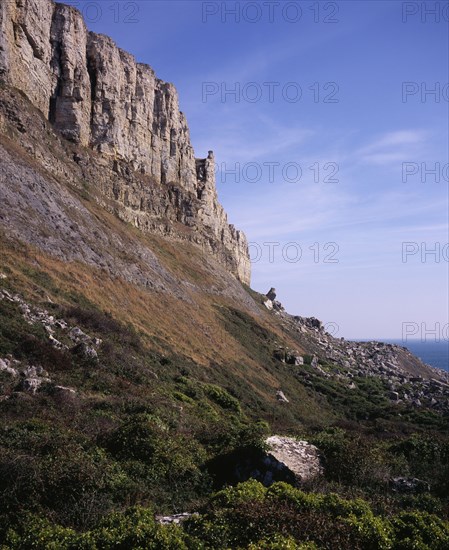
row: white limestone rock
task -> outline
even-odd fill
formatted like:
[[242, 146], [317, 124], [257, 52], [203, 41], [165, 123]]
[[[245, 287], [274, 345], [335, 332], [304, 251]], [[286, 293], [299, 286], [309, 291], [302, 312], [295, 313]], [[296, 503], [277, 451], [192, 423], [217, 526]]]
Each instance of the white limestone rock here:
[[[109, 184], [108, 193], [122, 206], [119, 216], [143, 230], [154, 230], [154, 217], [164, 217], [156, 225], [166, 232], [180, 222], [193, 230], [191, 240], [213, 255], [245, 284], [250, 283], [250, 263], [247, 240], [244, 234], [228, 223], [226, 213], [218, 201], [215, 184], [215, 163], [212, 152], [204, 159], [195, 159], [186, 118], [180, 110], [177, 92], [173, 84], [158, 79], [150, 66], [136, 62], [132, 55], [120, 49], [109, 37], [89, 32], [79, 11], [72, 7], [47, 0], [20, 0], [20, 2], [2, 1], [0, 7], [0, 80], [22, 91], [60, 133], [66, 139], [92, 149], [100, 154], [98, 161], [122, 176], [121, 184], [111, 188], [110, 179], [105, 174], [105, 182], [97, 182], [103, 193]], [[152, 179], [145, 184], [160, 187], [155, 189], [142, 188], [139, 178], [130, 186], [134, 174]], [[27, 132], [26, 124], [21, 121], [21, 131]], [[77, 162], [82, 163], [83, 154], [76, 156]], [[159, 194], [158, 200], [154, 201], [153, 193]], [[45, 168], [54, 169], [51, 163]]]
[[305, 441], [299, 441], [292, 438], [275, 435], [266, 439], [265, 443], [268, 445], [270, 454], [278, 461], [283, 464], [301, 481], [307, 481], [323, 473], [319, 452], [315, 446]]

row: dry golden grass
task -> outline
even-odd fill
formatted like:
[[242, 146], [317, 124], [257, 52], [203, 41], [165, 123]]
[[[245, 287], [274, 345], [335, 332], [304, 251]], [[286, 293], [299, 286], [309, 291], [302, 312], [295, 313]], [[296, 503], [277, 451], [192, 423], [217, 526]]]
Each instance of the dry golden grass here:
[[[220, 308], [236, 308], [237, 304], [230, 298], [203, 293], [192, 288], [189, 292], [190, 302], [174, 297], [167, 293], [148, 290], [118, 278], [112, 278], [102, 271], [78, 262], [64, 263], [25, 244], [12, 241], [3, 236], [0, 246], [1, 258], [1, 270], [5, 271], [15, 290], [34, 303], [44, 304], [49, 301], [64, 305], [70, 305], [73, 296], [80, 295], [101, 310], [110, 313], [112, 317], [126, 324], [130, 324], [141, 334], [148, 349], [161, 353], [172, 350], [205, 368], [205, 377], [212, 364], [233, 370], [232, 375], [240, 377], [243, 383], [263, 399], [275, 400], [275, 391], [279, 386], [279, 381], [248, 353], [247, 349], [235, 338], [225, 330], [220, 315]], [[166, 244], [168, 260], [165, 267], [173, 261], [178, 271], [183, 272], [183, 262], [189, 262], [190, 269], [196, 274], [197, 264], [201, 270], [201, 257], [193, 255], [188, 248], [178, 247], [176, 243], [165, 243], [155, 237], [143, 236], [145, 240], [156, 242], [161, 250]], [[285, 336], [270, 318], [262, 312], [255, 321], [285, 340]], [[107, 216], [112, 227], [122, 223]], [[234, 365], [246, 365], [240, 370]], [[215, 378], [214, 373], [210, 374], [211, 381]]]

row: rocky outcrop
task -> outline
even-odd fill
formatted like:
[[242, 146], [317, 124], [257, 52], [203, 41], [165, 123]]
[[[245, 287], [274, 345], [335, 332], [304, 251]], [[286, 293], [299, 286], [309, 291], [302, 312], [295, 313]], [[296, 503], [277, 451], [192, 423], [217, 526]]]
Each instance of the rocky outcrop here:
[[272, 286], [266, 295], [268, 299], [269, 300], [273, 302], [276, 298], [276, 289], [273, 287]]
[[[152, 193], [129, 185], [129, 179], [144, 178], [146, 186], [176, 188], [176, 192], [167, 193], [163, 215], [174, 225], [179, 222], [193, 229], [191, 239], [214, 255], [245, 284], [250, 282], [250, 266], [247, 242], [244, 234], [228, 224], [226, 214], [218, 201], [215, 186], [215, 167], [212, 153], [205, 159], [195, 159], [185, 115], [179, 110], [178, 96], [174, 86], [158, 79], [149, 65], [137, 63], [133, 56], [117, 47], [109, 37], [88, 32], [80, 13], [72, 7], [47, 0], [0, 0], [0, 81], [21, 91], [66, 140], [99, 153], [99, 163], [123, 177], [122, 184], [109, 190], [121, 208], [121, 217], [144, 230], [154, 230], [155, 206], [160, 216], [159, 201], [148, 200]], [[169, 233], [175, 238], [180, 232], [173, 226]]]
[[418, 494], [428, 492], [430, 491], [430, 485], [425, 481], [416, 478], [406, 477], [395, 477], [390, 480], [390, 486], [394, 492], [403, 493], [413, 493]]
[[5, 359], [0, 358], [0, 372], [4, 372], [14, 377], [15, 377], [19, 375], [19, 371], [14, 367], [20, 362], [16, 361], [15, 361], [11, 358], [3, 358]]
[[[0, 289], [0, 301], [4, 300], [17, 305], [25, 321], [31, 325], [39, 324], [44, 328], [47, 335], [49, 343], [56, 349], [64, 351], [70, 351], [75, 354], [80, 355], [87, 359], [96, 360], [98, 356], [97, 350], [102, 343], [101, 339], [87, 335], [78, 327], [70, 327], [68, 323], [63, 319], [57, 319], [46, 310], [36, 307], [30, 306], [21, 296], [11, 293], [5, 289]], [[13, 375], [15, 370], [12, 366], [11, 362], [6, 362], [0, 359], [0, 371], [6, 371]], [[36, 376], [29, 375], [28, 378], [36, 378]], [[61, 342], [63, 338], [67, 343]]]

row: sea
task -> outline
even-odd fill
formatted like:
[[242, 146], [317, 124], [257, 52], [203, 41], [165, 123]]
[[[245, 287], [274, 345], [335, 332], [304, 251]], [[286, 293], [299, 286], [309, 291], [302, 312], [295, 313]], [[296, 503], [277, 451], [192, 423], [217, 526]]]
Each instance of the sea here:
[[439, 342], [431, 341], [425, 341], [409, 339], [407, 341], [401, 340], [383, 340], [384, 342], [399, 345], [408, 348], [412, 353], [418, 357], [425, 363], [434, 367], [442, 369], [449, 372], [449, 341], [442, 338]]

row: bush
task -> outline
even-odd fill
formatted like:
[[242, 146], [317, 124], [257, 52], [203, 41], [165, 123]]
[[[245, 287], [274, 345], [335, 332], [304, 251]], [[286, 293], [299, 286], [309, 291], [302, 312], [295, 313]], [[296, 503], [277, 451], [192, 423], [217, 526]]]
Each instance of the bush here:
[[229, 487], [217, 493], [212, 497], [211, 502], [212, 505], [217, 508], [232, 508], [237, 505], [247, 502], [262, 501], [266, 497], [267, 489], [260, 483], [254, 480], [251, 480], [243, 483], [239, 483], [236, 487]]
[[136, 507], [128, 509], [123, 513], [115, 513], [106, 518], [97, 529], [91, 532], [89, 536], [98, 550], [126, 550], [133, 549], [158, 550], [187, 549], [181, 530], [175, 526], [165, 527], [156, 524], [153, 509]]
[[17, 423], [9, 429], [0, 430], [0, 492], [3, 496], [2, 501], [3, 511], [9, 513], [19, 510], [49, 510], [55, 520], [63, 525], [84, 528], [90, 527], [112, 509], [116, 497], [128, 481], [126, 476], [119, 465], [109, 460], [103, 450], [68, 432], [62, 431], [38, 422]]
[[[153, 509], [135, 507], [131, 508], [122, 513], [114, 513], [107, 517], [92, 531], [80, 534], [72, 530], [55, 525], [44, 519], [30, 515], [23, 519], [21, 528], [14, 531], [10, 530], [5, 540], [8, 550], [170, 550], [174, 549], [187, 550], [186, 538], [181, 529], [175, 526], [162, 526], [155, 523]], [[197, 545], [198, 550], [202, 547]]]
[[358, 516], [351, 514], [345, 521], [348, 526], [350, 526], [355, 546], [368, 550], [390, 550], [392, 542], [391, 538], [392, 532], [391, 527], [388, 521], [373, 515], [370, 511], [362, 515]]
[[395, 540], [394, 550], [429, 550], [447, 550], [449, 547], [449, 523], [442, 520], [436, 516], [425, 512], [401, 512], [392, 522]]
[[159, 501], [169, 497], [169, 507], [176, 507], [183, 506], [186, 500], [197, 497], [210, 489], [210, 480], [203, 468], [206, 458], [206, 453], [204, 449], [195, 439], [171, 430], [167, 425], [154, 415], [144, 414], [139, 414], [125, 421], [117, 430], [110, 434], [105, 442], [105, 447], [120, 463], [131, 479], [138, 483], [141, 497], [145, 499], [157, 497]]
[[228, 409], [234, 412], [239, 413], [241, 412], [241, 409], [239, 401], [222, 388], [218, 386], [210, 384], [203, 384], [202, 386], [207, 396], [224, 409]]
[[37, 516], [27, 515], [22, 521], [22, 527], [15, 530], [10, 530], [7, 534], [5, 541], [7, 550], [69, 550], [77, 548], [88, 550], [96, 548], [92, 545], [82, 545], [77, 534], [74, 530], [55, 525], [46, 519]]
[[384, 452], [368, 438], [357, 435], [351, 435], [339, 429], [330, 429], [315, 436], [311, 440], [322, 452], [325, 464], [325, 474], [328, 480], [355, 487], [372, 488], [384, 488], [387, 484], [390, 473]]
[[281, 535], [275, 535], [256, 542], [258, 543], [253, 543], [248, 546], [248, 550], [318, 550], [318, 547], [313, 543], [307, 543], [299, 544], [291, 537], [285, 537]]
[[205, 514], [191, 519], [186, 524], [186, 531], [215, 548], [244, 547], [256, 548], [262, 541], [266, 548], [297, 548], [299, 544], [308, 544], [311, 549], [315, 543], [320, 548], [326, 548], [387, 550], [391, 544], [391, 528], [389, 522], [374, 515], [366, 502], [358, 500], [350, 501], [342, 499], [336, 495], [321, 495], [307, 494], [285, 483], [275, 483], [268, 490], [256, 481], [249, 481], [221, 491], [212, 498]]

